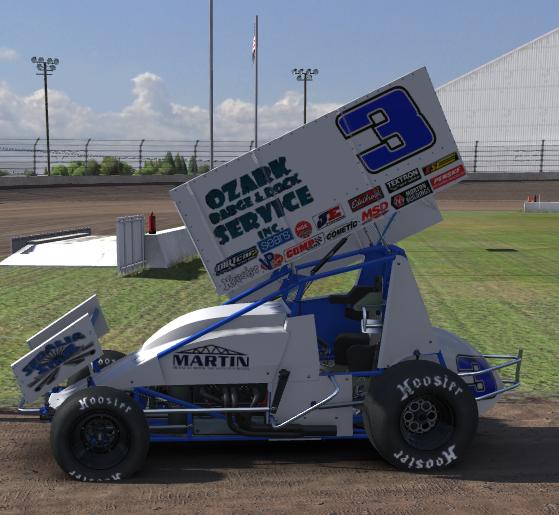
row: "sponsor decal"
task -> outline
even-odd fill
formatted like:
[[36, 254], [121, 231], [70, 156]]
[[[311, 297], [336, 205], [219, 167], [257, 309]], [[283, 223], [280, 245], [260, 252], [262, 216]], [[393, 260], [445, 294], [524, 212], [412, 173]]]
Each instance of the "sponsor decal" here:
[[385, 183], [389, 193], [392, 193], [409, 185], [421, 179], [422, 176], [417, 168], [411, 170]]
[[248, 369], [250, 364], [250, 359], [248, 355], [240, 352], [212, 344], [189, 350], [185, 350], [174, 353], [172, 357], [172, 367], [177, 369]]
[[442, 187], [466, 175], [464, 166], [461, 163], [460, 165], [449, 170], [441, 174], [430, 179], [430, 183], [434, 190]]
[[231, 271], [249, 262], [257, 257], [258, 253], [256, 246], [254, 246], [236, 253], [222, 261], [216, 264], [214, 269], [217, 276]]
[[455, 445], [451, 445], [435, 458], [425, 459], [418, 459], [415, 457], [405, 453], [403, 449], [397, 453], [393, 453], [394, 458], [398, 460], [403, 464], [407, 464], [409, 469], [430, 469], [435, 465], [439, 467], [444, 465], [446, 466], [458, 459], [455, 453]]
[[299, 174], [288, 168], [286, 158], [282, 156], [239, 177], [228, 181], [218, 187], [214, 188], [207, 192], [204, 198], [206, 206], [209, 211], [208, 218], [214, 228], [213, 233], [219, 244], [223, 245], [253, 231], [263, 232], [277, 219], [283, 218], [286, 212], [294, 212], [312, 203], [314, 199], [307, 185], [303, 184]]
[[233, 289], [245, 281], [253, 277], [259, 273], [259, 265], [253, 265], [249, 267], [245, 266], [242, 271], [234, 275], [229, 275], [225, 277], [221, 278], [222, 287], [226, 291]]
[[458, 155], [456, 152], [453, 152], [422, 168], [425, 175], [428, 175], [437, 171], [458, 160]]
[[336, 238], [353, 230], [359, 225], [357, 221], [354, 220], [344, 224], [333, 229], [326, 234], [326, 240], [331, 240]]
[[372, 206], [365, 210], [361, 214], [361, 220], [363, 224], [369, 222], [382, 216], [388, 212], [389, 206], [387, 201], [384, 201], [376, 205]]
[[259, 250], [263, 253], [267, 252], [285, 243], [294, 239], [293, 232], [289, 229], [282, 229], [278, 232], [269, 237], [262, 240], [257, 243]]
[[375, 187], [364, 192], [352, 198], [348, 201], [351, 211], [355, 212], [359, 210], [384, 198], [384, 195], [380, 186], [375, 186]]
[[409, 397], [414, 395], [416, 390], [423, 386], [424, 387], [432, 386], [444, 389], [457, 396], [464, 391], [455, 381], [449, 380], [448, 375], [441, 376], [438, 375], [434, 376], [429, 376], [410, 378], [405, 379], [404, 381], [396, 386], [402, 395], [401, 401], [405, 400]]
[[272, 252], [268, 252], [263, 255], [259, 260], [261, 264], [261, 269], [269, 271], [279, 267], [283, 263], [283, 259], [284, 259], [282, 254]]
[[285, 251], [285, 258], [288, 260], [306, 253], [322, 245], [324, 239], [323, 237], [323, 233], [315, 235], [305, 241], [301, 242], [296, 245], [289, 248]]
[[313, 216], [313, 220], [316, 226], [319, 230], [332, 224], [344, 218], [345, 215], [340, 205], [337, 205], [317, 215]]
[[305, 220], [302, 220], [297, 223], [295, 227], [295, 231], [296, 235], [300, 238], [307, 238], [311, 235], [312, 231], [312, 227], [311, 223]]
[[420, 199], [432, 193], [432, 190], [427, 180], [423, 182], [404, 191], [392, 197], [391, 201], [393, 208], [399, 209]]

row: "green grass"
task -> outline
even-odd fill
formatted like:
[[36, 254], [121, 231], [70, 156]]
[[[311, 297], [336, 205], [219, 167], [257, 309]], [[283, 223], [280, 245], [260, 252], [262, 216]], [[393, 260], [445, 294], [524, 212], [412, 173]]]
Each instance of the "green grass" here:
[[[523, 392], [533, 395], [547, 395], [559, 393], [559, 221], [556, 215], [497, 212], [447, 212], [443, 222], [403, 242], [434, 324], [459, 334], [482, 351], [515, 352], [519, 346], [525, 348], [525, 363], [523, 367]], [[135, 277], [119, 278], [113, 269], [0, 267], [0, 405], [13, 405], [19, 396], [9, 367], [11, 363], [26, 352], [26, 339], [93, 293], [97, 293], [111, 329], [102, 341], [104, 348], [133, 351], [158, 328], [175, 317], [192, 310], [218, 303], [224, 299], [217, 296], [199, 260], [192, 260], [169, 270], [147, 271]], [[324, 281], [314, 292], [348, 289], [354, 278], [348, 274]], [[518, 252], [488, 252], [487, 248], [513, 248]]]

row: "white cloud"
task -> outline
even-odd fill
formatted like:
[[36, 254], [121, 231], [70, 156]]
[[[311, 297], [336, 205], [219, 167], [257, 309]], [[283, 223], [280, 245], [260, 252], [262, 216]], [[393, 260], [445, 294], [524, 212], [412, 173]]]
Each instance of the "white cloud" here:
[[[209, 139], [209, 117], [207, 108], [195, 105], [182, 105], [172, 102], [168, 95], [162, 78], [149, 71], [132, 78], [134, 101], [117, 112], [98, 112], [74, 102], [67, 94], [58, 90], [49, 90], [49, 114], [52, 138], [70, 138], [183, 139]], [[38, 90], [28, 96], [20, 96], [14, 93], [5, 82], [0, 82], [0, 136], [5, 137], [34, 137], [42, 135], [44, 122], [42, 90]], [[303, 102], [302, 95], [289, 90], [273, 104], [259, 106], [259, 136], [262, 140], [271, 139], [299, 126], [302, 120]], [[214, 115], [214, 136], [216, 140], [251, 140], [253, 136], [254, 112], [253, 104], [244, 100], [229, 98], [216, 105]], [[308, 119], [312, 120], [338, 107], [336, 103], [308, 104]]]
[[0, 61], [9, 61], [16, 60], [18, 56], [16, 50], [9, 48], [4, 47], [0, 47]]

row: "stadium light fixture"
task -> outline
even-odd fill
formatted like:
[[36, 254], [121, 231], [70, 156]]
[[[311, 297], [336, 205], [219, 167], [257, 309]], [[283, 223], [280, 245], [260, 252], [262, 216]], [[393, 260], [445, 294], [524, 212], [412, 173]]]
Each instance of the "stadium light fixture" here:
[[36, 68], [40, 72], [35, 75], [42, 75], [44, 79], [45, 112], [46, 128], [47, 156], [47, 174], [51, 175], [50, 152], [49, 121], [48, 108], [48, 94], [47, 77], [55, 71], [60, 62], [59, 58], [46, 58], [33, 56], [31, 59], [31, 63], [36, 64]]
[[302, 68], [293, 68], [292, 73], [295, 77], [297, 81], [304, 81], [304, 124], [306, 124], [307, 112], [307, 82], [313, 80], [313, 75], [318, 75], [319, 71], [317, 68], [313, 69], [307, 68], [306, 70]]

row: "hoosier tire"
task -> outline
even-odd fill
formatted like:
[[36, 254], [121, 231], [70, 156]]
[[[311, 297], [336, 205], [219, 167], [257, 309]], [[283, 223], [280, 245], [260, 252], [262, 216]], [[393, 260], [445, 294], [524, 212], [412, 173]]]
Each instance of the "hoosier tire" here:
[[435, 471], [447, 468], [463, 458], [476, 433], [478, 420], [477, 404], [464, 381], [453, 372], [433, 362], [416, 360], [403, 362], [389, 368], [381, 375], [372, 379], [364, 404], [363, 415], [365, 428], [372, 444], [382, 457], [397, 468], [412, 471]]
[[52, 421], [50, 440], [53, 454], [58, 465], [74, 479], [82, 481], [118, 481], [130, 476], [140, 469], [146, 457], [149, 447], [149, 432], [147, 422], [142, 411], [131, 397], [123, 392], [109, 387], [94, 387], [77, 392], [66, 400], [56, 411]]

